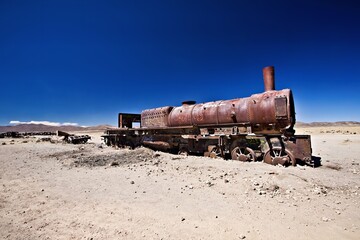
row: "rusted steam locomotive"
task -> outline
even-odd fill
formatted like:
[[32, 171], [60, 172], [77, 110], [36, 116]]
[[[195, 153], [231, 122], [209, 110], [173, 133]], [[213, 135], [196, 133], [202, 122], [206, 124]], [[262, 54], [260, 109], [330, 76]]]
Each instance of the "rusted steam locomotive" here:
[[[312, 155], [310, 135], [294, 135], [295, 111], [292, 91], [288, 89], [276, 91], [274, 80], [274, 68], [270, 66], [263, 69], [265, 92], [248, 97], [230, 100], [224, 100], [197, 104], [193, 101], [184, 101], [182, 106], [174, 107], [169, 106], [145, 110], [140, 114], [119, 113], [119, 128], [106, 130], [103, 136], [105, 143], [109, 145], [134, 148], [138, 146], [145, 146], [157, 150], [186, 155], [193, 154], [243, 161], [253, 161], [262, 160], [268, 164], [295, 165], [299, 163], [312, 164], [311, 159]], [[140, 127], [132, 127], [135, 122], [140, 123]]]

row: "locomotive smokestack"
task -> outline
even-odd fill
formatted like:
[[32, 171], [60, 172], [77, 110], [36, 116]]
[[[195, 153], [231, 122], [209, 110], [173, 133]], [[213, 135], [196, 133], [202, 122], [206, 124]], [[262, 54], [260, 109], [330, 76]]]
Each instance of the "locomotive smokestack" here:
[[263, 76], [264, 80], [265, 92], [268, 91], [275, 90], [275, 84], [274, 75], [275, 75], [274, 71], [274, 67], [272, 66], [268, 66], [263, 68]]

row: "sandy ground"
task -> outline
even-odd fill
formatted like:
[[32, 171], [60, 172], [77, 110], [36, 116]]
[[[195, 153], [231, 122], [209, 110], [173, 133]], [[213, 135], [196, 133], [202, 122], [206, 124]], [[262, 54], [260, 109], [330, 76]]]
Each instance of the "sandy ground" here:
[[322, 166], [317, 168], [299, 166], [286, 168], [268, 165], [260, 162], [246, 163], [201, 157], [186, 157], [157, 152], [144, 148], [133, 150], [111, 148], [101, 145], [100, 133], [95, 132], [88, 133], [94, 138], [90, 143], [81, 145], [62, 144], [55, 136], [52, 142], [40, 141], [38, 137], [23, 139], [0, 139], [0, 179], [1, 183], [0, 200], [0, 239], [7, 239], [359, 239], [360, 233], [360, 165], [360, 128], [330, 129], [308, 128], [298, 130], [298, 133], [312, 134], [313, 155], [321, 157]]

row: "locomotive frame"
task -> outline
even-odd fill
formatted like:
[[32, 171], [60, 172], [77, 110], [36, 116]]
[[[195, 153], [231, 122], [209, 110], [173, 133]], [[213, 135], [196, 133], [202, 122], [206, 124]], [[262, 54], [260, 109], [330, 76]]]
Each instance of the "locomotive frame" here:
[[[145, 110], [140, 114], [118, 113], [118, 129], [107, 129], [102, 137], [107, 145], [112, 146], [136, 148], [134, 147], [143, 146], [158, 150], [184, 155], [190, 154], [207, 156], [212, 158], [219, 157], [241, 161], [263, 161], [270, 164], [276, 165], [280, 164], [286, 166], [290, 165], [303, 164], [313, 165], [310, 135], [295, 135], [293, 127], [295, 123], [295, 111], [293, 98], [291, 90], [287, 89], [278, 91], [275, 90], [274, 73], [274, 68], [270, 66], [263, 69], [265, 92], [245, 98], [197, 104], [193, 101], [186, 101], [179, 107], [164, 107]], [[134, 128], [132, 123], [140, 123], [140, 127]]]

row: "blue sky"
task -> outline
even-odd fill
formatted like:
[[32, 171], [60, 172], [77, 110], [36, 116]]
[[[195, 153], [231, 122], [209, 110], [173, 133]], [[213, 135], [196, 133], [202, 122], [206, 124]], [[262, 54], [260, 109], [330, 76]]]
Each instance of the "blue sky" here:
[[118, 112], [140, 112], [144, 109], [169, 105], [176, 106], [184, 100], [195, 100], [199, 102], [245, 97], [263, 91], [262, 68], [269, 65], [275, 65], [277, 89], [289, 88], [293, 90], [298, 121], [308, 122], [319, 121], [360, 121], [360, 78], [360, 4], [355, 1], [249, 1], [170, 1], [74, 1], [10, 1], [0, 0], [0, 125], [7, 125], [11, 121], [41, 121], [77, 123], [81, 125], [116, 124]]

